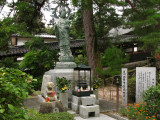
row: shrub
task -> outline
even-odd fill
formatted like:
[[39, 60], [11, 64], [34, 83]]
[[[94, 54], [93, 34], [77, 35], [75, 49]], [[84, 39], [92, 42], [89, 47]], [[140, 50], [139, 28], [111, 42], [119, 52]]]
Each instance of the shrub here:
[[94, 78], [93, 87], [94, 90], [97, 89], [102, 86], [102, 79], [100, 78]]
[[24, 109], [22, 109], [23, 105], [23, 100], [28, 97], [28, 92], [30, 92], [32, 91], [31, 87], [32, 89], [31, 83], [34, 79], [30, 76], [23, 72], [17, 69], [7, 68], [0, 68], [0, 97], [1, 95], [0, 104], [0, 119], [13, 119], [21, 117], [24, 118], [26, 117]]
[[123, 116], [127, 116], [130, 120], [146, 120], [144, 119], [151, 120], [156, 120], [156, 116], [155, 115], [151, 116], [149, 115], [149, 111], [147, 111], [145, 107], [146, 107], [146, 104], [144, 103], [138, 103], [134, 105], [128, 104], [127, 106], [123, 107], [121, 107], [120, 112]]
[[18, 68], [18, 63], [13, 60], [16, 58], [12, 57], [6, 57], [8, 58], [4, 58], [0, 61], [0, 65], [1, 67], [12, 68]]
[[147, 89], [144, 94], [143, 97], [144, 101], [146, 104], [146, 109], [148, 110], [149, 114], [149, 115], [153, 116], [151, 115], [158, 115], [156, 114], [160, 113], [160, 84], [158, 84], [156, 88], [156, 86], [153, 86]]
[[74, 115], [70, 114], [66, 112], [59, 112], [61, 113], [57, 113], [43, 114], [38, 114], [35, 116], [30, 118], [29, 120], [74, 120]]
[[135, 96], [136, 92], [135, 94], [136, 88], [136, 77], [132, 77], [134, 78], [128, 79], [128, 100], [130, 103], [134, 103], [135, 101]]
[[32, 75], [36, 78], [37, 78], [37, 82], [35, 82], [33, 83], [34, 87], [35, 90], [39, 90], [41, 88], [42, 80], [42, 75], [47, 71], [53, 68], [54, 68], [54, 64], [58, 57], [57, 56], [57, 52], [56, 50], [52, 50], [46, 45], [44, 43], [41, 38], [38, 38], [36, 37], [25, 43], [25, 46], [30, 50], [29, 52], [25, 54], [24, 59], [25, 60], [21, 61], [20, 66], [21, 69]]
[[57, 77], [56, 79], [56, 83], [59, 90], [61, 90], [59, 91], [63, 93], [67, 91], [67, 88], [68, 90], [71, 86], [71, 81], [66, 79], [65, 77], [59, 78]]

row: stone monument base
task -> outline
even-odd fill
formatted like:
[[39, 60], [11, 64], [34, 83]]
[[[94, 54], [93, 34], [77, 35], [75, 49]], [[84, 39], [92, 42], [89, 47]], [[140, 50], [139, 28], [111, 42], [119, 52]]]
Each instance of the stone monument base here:
[[[47, 82], [53, 82], [55, 86], [54, 85], [54, 90], [56, 94], [58, 97], [59, 99], [59, 94], [56, 84], [56, 79], [57, 77], [61, 78], [64, 77], [69, 80], [71, 80], [71, 89], [74, 83], [73, 82], [73, 75], [74, 69], [77, 65], [73, 62], [57, 62], [56, 65], [55, 69], [52, 69], [46, 72], [45, 73], [43, 77], [42, 85], [41, 90], [41, 95], [45, 97], [46, 97]], [[68, 90], [70, 91], [66, 91], [68, 92], [69, 103], [70, 103], [72, 95], [72, 89]]]
[[56, 69], [65, 69], [78, 67], [77, 66], [75, 62], [57, 62], [55, 68]]
[[45, 102], [41, 103], [39, 113], [46, 114], [47, 113], [60, 112], [64, 112], [64, 109], [62, 104], [61, 101], [56, 100], [58, 101], [49, 102]]

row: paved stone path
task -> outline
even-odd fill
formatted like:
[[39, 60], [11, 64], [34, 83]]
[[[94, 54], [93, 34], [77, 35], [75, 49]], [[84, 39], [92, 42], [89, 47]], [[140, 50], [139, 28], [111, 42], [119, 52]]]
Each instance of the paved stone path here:
[[[100, 99], [99, 103], [100, 107], [100, 112], [104, 112], [109, 111], [116, 110], [116, 104], [111, 102], [105, 101], [107, 100]], [[30, 108], [28, 109], [35, 108], [39, 113], [40, 105], [42, 103], [38, 102], [38, 98], [36, 95], [35, 97], [29, 98], [24, 101], [24, 105], [28, 108]], [[75, 120], [117, 120], [115, 119], [103, 114], [100, 114], [100, 117], [91, 117], [87, 119], [84, 119], [79, 116], [76, 115], [75, 118]]]
[[115, 119], [103, 114], [99, 114], [101, 115], [98, 117], [92, 117], [85, 119], [81, 118], [80, 116], [76, 116], [75, 119], [76, 120], [117, 120]]

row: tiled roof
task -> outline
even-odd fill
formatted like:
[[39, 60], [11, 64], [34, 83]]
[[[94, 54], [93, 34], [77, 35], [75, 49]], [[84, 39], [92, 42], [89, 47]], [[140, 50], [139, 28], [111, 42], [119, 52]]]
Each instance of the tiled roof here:
[[[11, 56], [15, 56], [22, 55], [28, 52], [29, 50], [23, 46], [11, 46], [8, 51], [9, 52], [0, 51], [0, 57]], [[83, 47], [84, 44], [84, 40], [71, 40], [70, 44], [72, 45], [70, 45], [72, 50], [74, 48], [79, 48]], [[59, 49], [58, 44], [58, 42], [53, 42], [49, 43], [44, 43], [52, 49]]]
[[18, 34], [13, 34], [10, 36], [14, 37], [27, 38], [31, 38], [35, 36], [36, 37], [46, 38], [55, 39], [57, 37], [55, 35], [51, 35], [47, 34], [43, 33], [45, 34], [37, 34], [33, 36], [21, 36]]
[[56, 38], [56, 36], [54, 35], [42, 34], [38, 35], [35, 35], [35, 37], [48, 38]]

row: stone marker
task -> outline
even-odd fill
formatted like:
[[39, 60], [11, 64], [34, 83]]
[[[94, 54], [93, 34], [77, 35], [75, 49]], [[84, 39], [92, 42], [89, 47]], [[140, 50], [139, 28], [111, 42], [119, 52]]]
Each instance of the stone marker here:
[[121, 71], [122, 85], [122, 105], [125, 106], [126, 106], [127, 102], [127, 84], [128, 74], [127, 76], [128, 72], [127, 68], [122, 68]]
[[154, 67], [136, 67], [136, 102], [142, 102], [142, 96], [145, 91], [145, 89], [146, 91], [148, 87], [152, 86], [156, 86], [156, 68]]
[[63, 112], [64, 111], [63, 106], [61, 102], [57, 100], [58, 101], [50, 102], [45, 102], [41, 103], [39, 113], [45, 114], [48, 113], [59, 112]]

